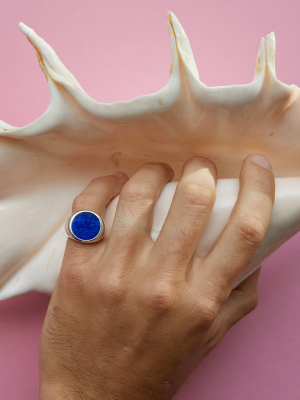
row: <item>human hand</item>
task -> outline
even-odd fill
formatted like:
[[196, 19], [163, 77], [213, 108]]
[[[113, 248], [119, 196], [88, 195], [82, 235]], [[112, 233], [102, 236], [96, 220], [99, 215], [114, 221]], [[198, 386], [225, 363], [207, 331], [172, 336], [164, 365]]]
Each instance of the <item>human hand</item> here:
[[109, 238], [93, 244], [79, 243], [68, 238], [61, 270], [46, 315], [41, 336], [40, 357], [40, 400], [56, 399], [81, 400], [171, 399], [196, 366], [215, 346], [233, 325], [256, 307], [258, 299], [257, 292], [259, 269], [232, 291], [233, 284], [263, 239], [269, 223], [275, 194], [274, 176], [267, 160], [262, 155], [251, 155], [244, 160], [240, 175], [240, 191], [229, 222], [208, 254], [202, 258], [195, 257], [194, 252], [212, 211], [214, 203], [217, 172], [215, 165], [207, 159], [196, 156], [185, 163], [167, 218], [156, 242], [152, 241], [150, 235], [154, 205], [165, 184], [173, 178], [173, 171], [168, 165], [160, 163], [144, 164], [130, 179], [123, 173], [95, 179], [73, 202], [73, 211], [90, 210], [102, 216], [109, 201], [120, 194], [115, 217]]

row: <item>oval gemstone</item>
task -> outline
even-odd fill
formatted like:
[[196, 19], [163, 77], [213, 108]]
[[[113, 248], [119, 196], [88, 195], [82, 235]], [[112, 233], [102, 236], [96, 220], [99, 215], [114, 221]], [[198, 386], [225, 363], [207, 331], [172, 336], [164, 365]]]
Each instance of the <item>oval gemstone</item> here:
[[82, 212], [74, 217], [71, 225], [71, 229], [73, 233], [78, 239], [83, 240], [91, 240], [97, 237], [100, 231], [101, 223], [98, 217], [94, 214], [90, 212]]

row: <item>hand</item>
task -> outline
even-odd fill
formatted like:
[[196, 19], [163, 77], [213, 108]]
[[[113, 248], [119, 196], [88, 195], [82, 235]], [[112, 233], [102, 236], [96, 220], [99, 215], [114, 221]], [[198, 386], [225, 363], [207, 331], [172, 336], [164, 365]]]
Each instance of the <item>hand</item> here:
[[144, 164], [130, 179], [123, 173], [95, 179], [73, 202], [73, 211], [90, 210], [102, 215], [109, 201], [120, 194], [117, 210], [109, 239], [91, 244], [83, 244], [68, 239], [61, 271], [48, 308], [42, 331], [40, 353], [40, 400], [54, 399], [83, 400], [171, 399], [193, 370], [221, 339], [230, 327], [256, 307], [258, 299], [257, 292], [258, 270], [232, 291], [233, 284], [261, 242], [267, 230], [274, 200], [275, 186], [273, 172], [267, 160], [262, 155], [252, 155], [245, 159], [240, 175], [240, 191], [229, 222], [207, 256], [200, 259], [193, 255], [214, 206], [217, 171], [212, 161], [199, 157], [194, 157], [185, 163], [166, 221], [156, 242], [152, 241], [150, 235], [154, 205], [165, 184], [173, 178], [173, 170], [164, 163]]

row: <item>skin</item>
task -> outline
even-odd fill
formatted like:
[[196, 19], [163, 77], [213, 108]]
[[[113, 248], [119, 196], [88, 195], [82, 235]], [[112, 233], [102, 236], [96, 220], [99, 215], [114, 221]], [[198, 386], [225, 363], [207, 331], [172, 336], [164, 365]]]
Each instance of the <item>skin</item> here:
[[153, 242], [150, 235], [154, 205], [165, 184], [174, 177], [171, 167], [160, 162], [142, 165], [130, 179], [122, 172], [95, 179], [74, 200], [73, 211], [90, 210], [103, 216], [106, 205], [116, 196], [120, 196], [110, 237], [97, 243], [85, 244], [68, 239], [60, 274], [49, 305], [42, 330], [40, 349], [40, 400], [58, 399], [77, 400], [154, 400], [171, 399], [198, 364], [215, 347], [230, 328], [255, 308], [258, 302], [257, 285], [260, 270], [255, 272], [235, 289], [232, 288], [240, 273], [263, 239], [269, 224], [275, 193], [274, 175], [268, 160], [261, 155], [250, 155], [245, 159], [240, 174], [240, 191], [229, 222], [209, 253], [201, 259], [194, 256], [195, 249], [208, 221], [214, 204], [217, 175], [216, 167], [209, 159], [194, 157], [186, 162], [165, 223], [157, 241]]

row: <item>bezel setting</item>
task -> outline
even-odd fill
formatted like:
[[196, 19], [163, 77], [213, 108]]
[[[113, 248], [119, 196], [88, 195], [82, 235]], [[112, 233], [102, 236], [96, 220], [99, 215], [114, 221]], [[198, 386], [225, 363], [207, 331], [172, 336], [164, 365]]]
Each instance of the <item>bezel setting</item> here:
[[[105, 230], [105, 223], [103, 218], [96, 213], [92, 211], [88, 210], [82, 210], [77, 212], [70, 215], [65, 224], [65, 228], [66, 232], [69, 237], [70, 238], [76, 241], [84, 243], [92, 243], [100, 241], [104, 236]], [[98, 234], [94, 237], [90, 239], [83, 239], [79, 237], [73, 232], [72, 225], [75, 217], [83, 213], [87, 213], [92, 214], [98, 218], [100, 224], [100, 228]]]

